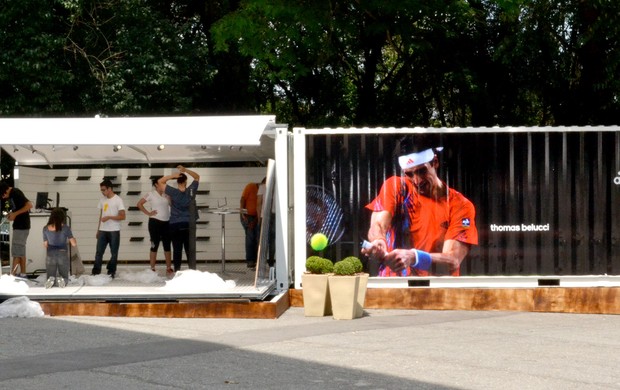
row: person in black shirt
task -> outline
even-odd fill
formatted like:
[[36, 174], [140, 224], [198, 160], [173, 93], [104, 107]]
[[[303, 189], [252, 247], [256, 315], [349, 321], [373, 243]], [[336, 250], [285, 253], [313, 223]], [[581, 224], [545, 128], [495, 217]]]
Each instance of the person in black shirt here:
[[3, 202], [8, 205], [9, 212], [7, 216], [8, 220], [13, 222], [13, 231], [11, 243], [11, 252], [13, 259], [13, 264], [11, 268], [11, 274], [15, 275], [19, 267], [20, 272], [20, 276], [25, 276], [26, 270], [26, 244], [30, 229], [30, 210], [33, 206], [32, 202], [28, 200], [22, 191], [16, 188], [11, 187], [5, 182], [0, 182], [0, 192]]

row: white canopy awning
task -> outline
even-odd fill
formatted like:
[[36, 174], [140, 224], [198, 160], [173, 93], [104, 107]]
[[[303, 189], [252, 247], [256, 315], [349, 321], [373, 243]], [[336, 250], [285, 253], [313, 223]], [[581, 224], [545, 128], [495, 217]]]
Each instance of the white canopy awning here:
[[0, 128], [2, 132], [2, 147], [21, 165], [45, 165], [92, 164], [126, 164], [183, 162], [194, 161], [263, 161], [274, 157], [275, 116], [270, 115], [254, 116], [137, 117], [115, 118], [0, 118]]

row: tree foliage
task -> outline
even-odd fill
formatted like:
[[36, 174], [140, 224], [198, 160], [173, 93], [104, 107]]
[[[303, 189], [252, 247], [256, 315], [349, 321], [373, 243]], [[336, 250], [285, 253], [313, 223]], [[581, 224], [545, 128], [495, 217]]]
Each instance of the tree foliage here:
[[322, 125], [465, 126], [574, 124], [608, 124], [617, 121], [617, 84], [614, 77], [618, 66], [617, 53], [619, 4], [610, 1], [548, 0], [447, 1], [432, 3], [408, 0], [397, 2], [369, 1], [279, 1], [247, 0], [240, 10], [223, 18], [214, 29], [221, 50], [226, 50], [228, 41], [238, 43], [242, 54], [252, 58], [262, 83], [271, 86], [280, 115], [295, 123]]
[[63, 58], [63, 25], [62, 11], [56, 3], [52, 8], [46, 0], [26, 0], [18, 2], [3, 0], [0, 3], [0, 27], [0, 44], [2, 48], [0, 52], [0, 116], [17, 116], [35, 113], [44, 115], [61, 114], [65, 111], [65, 101], [71, 99], [66, 88], [71, 82], [72, 76]]
[[0, 44], [0, 116], [156, 115], [160, 114], [275, 113], [279, 122], [297, 126], [453, 126], [617, 124], [618, 120], [620, 83], [615, 76], [619, 71], [620, 3], [604, 0], [448, 0], [439, 2], [367, 0], [236, 0], [184, 0], [169, 2], [158, 0], [24, 0], [19, 2], [0, 0]]

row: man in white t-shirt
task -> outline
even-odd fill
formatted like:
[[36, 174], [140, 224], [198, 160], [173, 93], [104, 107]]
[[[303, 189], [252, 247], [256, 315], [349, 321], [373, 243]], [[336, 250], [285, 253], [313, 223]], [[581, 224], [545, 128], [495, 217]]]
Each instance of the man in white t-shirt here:
[[121, 198], [114, 193], [113, 186], [110, 180], [104, 179], [100, 184], [100, 189], [103, 196], [99, 201], [98, 208], [100, 211], [99, 223], [96, 236], [97, 240], [96, 252], [94, 265], [92, 271], [93, 276], [101, 273], [103, 255], [107, 246], [110, 245], [111, 258], [107, 265], [107, 274], [114, 278], [116, 273], [117, 261], [120, 244], [120, 235], [121, 221], [125, 220], [125, 207]]

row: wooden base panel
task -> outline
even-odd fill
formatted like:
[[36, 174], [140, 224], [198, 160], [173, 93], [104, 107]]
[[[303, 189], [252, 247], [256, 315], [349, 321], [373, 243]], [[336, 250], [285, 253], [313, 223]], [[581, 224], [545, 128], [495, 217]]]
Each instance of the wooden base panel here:
[[[620, 314], [620, 287], [592, 287], [584, 288], [540, 287], [538, 288], [375, 288], [367, 290], [364, 309], [401, 309], [424, 310], [466, 310], [499, 311], [556, 312], [563, 313], [602, 314]], [[301, 288], [289, 290], [291, 307], [303, 307], [303, 296]]]
[[[585, 288], [539, 287], [534, 288], [372, 288], [367, 290], [364, 309], [452, 310], [513, 311], [546, 312], [593, 314], [620, 314], [620, 287], [591, 287]], [[269, 301], [259, 302], [243, 300], [191, 300], [176, 302], [155, 302], [139, 303], [131, 302], [51, 301], [39, 302], [46, 316], [100, 316], [133, 317], [194, 318], [239, 318], [276, 319], [290, 307], [303, 307], [303, 291], [299, 289], [292, 289]]]
[[256, 302], [244, 300], [228, 300], [208, 301], [192, 300], [177, 302], [149, 302], [145, 303], [119, 302], [68, 301], [56, 302], [51, 301], [39, 302], [45, 315], [56, 316], [101, 316], [124, 317], [150, 317], [173, 318], [230, 318], [263, 319], [276, 319], [290, 307], [289, 294], [283, 294], [267, 302]]

